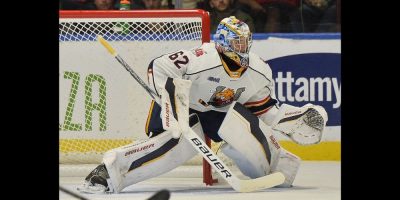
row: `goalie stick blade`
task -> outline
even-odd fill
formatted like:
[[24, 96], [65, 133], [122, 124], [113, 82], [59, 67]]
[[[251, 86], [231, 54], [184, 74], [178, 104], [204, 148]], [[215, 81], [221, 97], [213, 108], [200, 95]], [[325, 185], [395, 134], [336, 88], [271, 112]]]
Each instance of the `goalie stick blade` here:
[[238, 180], [239, 185], [237, 185], [233, 184], [233, 186], [236, 191], [243, 192], [250, 192], [258, 190], [266, 189], [274, 187], [281, 184], [285, 181], [285, 179], [284, 175], [280, 172], [275, 172], [275, 173], [254, 179], [244, 180]]
[[146, 200], [169, 200], [170, 196], [170, 192], [168, 190], [164, 189], [159, 191], [149, 198]]
[[285, 179], [284, 175], [280, 172], [278, 172], [268, 175], [254, 179], [246, 179], [248, 180], [239, 179], [227, 165], [217, 156], [215, 154], [205, 143], [193, 130], [189, 128], [188, 132], [183, 134], [183, 135], [212, 167], [218, 172], [220, 176], [224, 178], [233, 188], [235, 191], [242, 192], [250, 192], [258, 190], [265, 189], [279, 185], [283, 183]]

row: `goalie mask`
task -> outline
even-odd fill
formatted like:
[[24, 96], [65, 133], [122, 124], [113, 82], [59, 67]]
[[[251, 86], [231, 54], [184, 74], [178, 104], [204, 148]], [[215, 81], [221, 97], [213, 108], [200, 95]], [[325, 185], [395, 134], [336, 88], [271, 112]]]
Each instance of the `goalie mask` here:
[[239, 65], [243, 67], [249, 67], [249, 51], [252, 44], [252, 35], [249, 28], [247, 24], [239, 20], [234, 16], [231, 16], [231, 17], [223, 19], [218, 25], [214, 40], [216, 43], [216, 48], [220, 53], [224, 53], [228, 57]]

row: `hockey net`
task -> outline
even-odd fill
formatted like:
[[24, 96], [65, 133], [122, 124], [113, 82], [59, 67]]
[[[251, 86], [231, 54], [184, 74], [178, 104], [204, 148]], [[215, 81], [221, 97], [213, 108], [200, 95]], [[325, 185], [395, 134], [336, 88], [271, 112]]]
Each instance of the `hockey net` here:
[[[147, 80], [147, 66], [151, 60], [163, 54], [176, 51], [180, 49], [189, 49], [210, 41], [209, 17], [207, 12], [200, 10], [160, 10], [156, 11], [140, 10], [135, 11], [60, 11], [59, 28], [59, 41], [60, 57], [59, 80], [60, 85], [59, 148], [60, 176], [80, 176], [87, 175], [94, 164], [99, 164], [104, 153], [108, 150], [139, 140], [146, 139], [144, 129], [151, 99], [147, 94], [111, 55], [110, 56], [97, 40], [97, 35], [102, 35], [116, 50], [119, 54], [135, 71], [143, 80]], [[213, 182], [210, 166], [199, 155], [186, 163], [186, 165], [203, 165], [203, 181], [210, 186]], [[217, 151], [218, 145], [212, 145], [212, 150]]]

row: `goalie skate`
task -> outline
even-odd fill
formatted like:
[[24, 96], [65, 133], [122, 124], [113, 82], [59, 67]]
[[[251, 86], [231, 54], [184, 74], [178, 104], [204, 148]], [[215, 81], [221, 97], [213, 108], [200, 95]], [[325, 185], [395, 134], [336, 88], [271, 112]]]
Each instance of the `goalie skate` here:
[[109, 181], [109, 176], [106, 168], [104, 164], [101, 164], [95, 168], [85, 179], [85, 180], [84, 184], [80, 187], [77, 188], [78, 191], [86, 193], [98, 194], [101, 193], [110, 193], [114, 192]]

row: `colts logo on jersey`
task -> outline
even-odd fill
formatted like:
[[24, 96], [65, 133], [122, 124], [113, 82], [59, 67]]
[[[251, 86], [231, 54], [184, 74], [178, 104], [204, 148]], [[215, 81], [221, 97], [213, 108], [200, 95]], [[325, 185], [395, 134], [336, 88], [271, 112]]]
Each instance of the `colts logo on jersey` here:
[[240, 97], [241, 93], [245, 91], [245, 87], [237, 89], [236, 94], [234, 90], [235, 89], [227, 88], [224, 86], [218, 86], [216, 89], [216, 90], [212, 96], [211, 97], [208, 103], [209, 104], [217, 108], [223, 107], [228, 105], [235, 101]]

